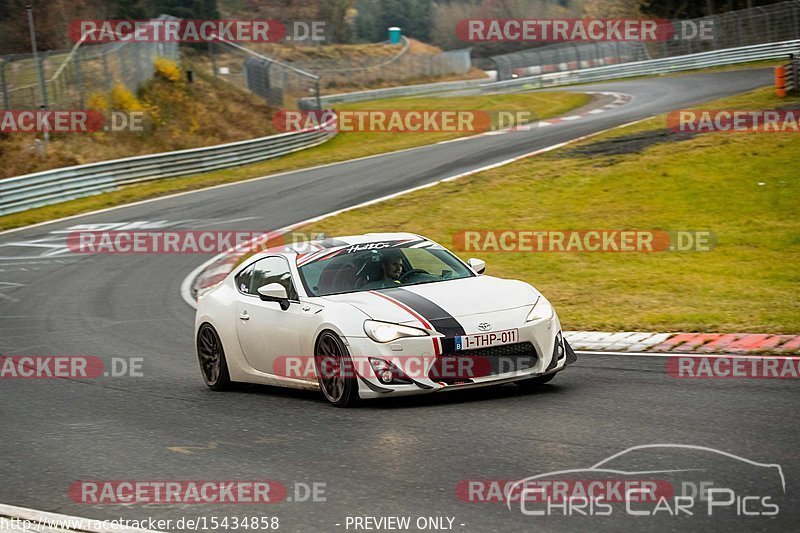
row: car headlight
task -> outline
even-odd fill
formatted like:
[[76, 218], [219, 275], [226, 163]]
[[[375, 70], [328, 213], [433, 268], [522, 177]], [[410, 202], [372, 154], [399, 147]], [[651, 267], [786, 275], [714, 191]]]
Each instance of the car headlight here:
[[552, 319], [555, 313], [554, 309], [547, 299], [542, 296], [539, 296], [536, 302], [526, 318], [526, 323], [529, 322], [545, 319]]
[[391, 323], [368, 320], [364, 322], [364, 332], [373, 340], [380, 343], [386, 343], [404, 337], [417, 337], [428, 336], [428, 333], [422, 329]]

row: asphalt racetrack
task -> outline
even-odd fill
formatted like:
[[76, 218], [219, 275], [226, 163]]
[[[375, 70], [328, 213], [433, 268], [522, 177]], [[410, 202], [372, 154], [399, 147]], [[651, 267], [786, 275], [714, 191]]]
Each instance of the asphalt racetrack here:
[[[368, 403], [352, 411], [332, 408], [313, 393], [252, 386], [228, 393], [211, 393], [201, 380], [193, 345], [193, 312], [178, 291], [185, 276], [208, 257], [197, 255], [75, 255], [65, 249], [64, 236], [77, 225], [145, 221], [179, 229], [272, 229], [452, 176], [625, 123], [771, 84], [770, 69], [644, 79], [579, 87], [572, 90], [616, 92], [634, 96], [625, 106], [537, 130], [483, 136], [186, 194], [0, 235], [0, 355], [85, 355], [142, 359], [142, 376], [89, 379], [2, 380], [0, 394], [3, 459], [0, 468], [0, 503], [93, 518], [177, 518], [191, 516], [277, 516], [283, 531], [353, 531], [353, 516], [407, 516], [452, 518], [452, 531], [571, 531], [796, 530], [798, 480], [800, 476], [800, 403], [794, 380], [680, 380], [667, 376], [663, 357], [588, 355], [537, 392], [523, 393], [513, 386]], [[458, 489], [471, 480], [515, 480], [552, 471], [587, 468], [629, 447], [654, 443], [672, 443], [715, 448], [754, 462], [781, 465], [786, 488], [752, 464], [731, 457], [679, 455], [693, 465], [676, 465], [673, 453], [639, 456], [622, 466], [628, 470], [683, 468], [693, 471], [721, 471], [740, 480], [762, 481], [782, 504], [776, 516], [743, 517], [734, 503], [708, 516], [632, 516], [623, 505], [608, 516], [530, 516], [497, 502], [466, 502]], [[75, 503], [67, 490], [75, 480], [154, 480], [217, 480], [264, 479], [281, 481], [295, 500], [295, 483], [324, 484], [324, 501], [289, 501], [268, 505], [98, 505]]]

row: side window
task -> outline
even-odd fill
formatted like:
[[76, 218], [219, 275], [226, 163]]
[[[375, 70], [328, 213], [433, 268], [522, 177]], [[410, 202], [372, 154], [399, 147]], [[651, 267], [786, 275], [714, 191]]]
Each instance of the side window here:
[[237, 289], [241, 292], [245, 294], [249, 294], [250, 286], [253, 272], [254, 268], [254, 265], [250, 265], [250, 266], [240, 272], [235, 278], [235, 282]]
[[267, 257], [256, 262], [253, 270], [248, 293], [257, 295], [258, 288], [271, 283], [278, 283], [282, 285], [286, 288], [289, 300], [298, 300], [298, 294], [293, 284], [288, 262], [285, 258], [279, 257]]

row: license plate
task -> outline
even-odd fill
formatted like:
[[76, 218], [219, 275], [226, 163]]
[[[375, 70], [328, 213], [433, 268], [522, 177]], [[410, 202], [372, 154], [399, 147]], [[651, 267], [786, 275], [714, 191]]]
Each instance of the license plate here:
[[513, 344], [517, 343], [519, 338], [518, 329], [468, 335], [455, 337], [455, 344], [456, 350], [468, 350]]

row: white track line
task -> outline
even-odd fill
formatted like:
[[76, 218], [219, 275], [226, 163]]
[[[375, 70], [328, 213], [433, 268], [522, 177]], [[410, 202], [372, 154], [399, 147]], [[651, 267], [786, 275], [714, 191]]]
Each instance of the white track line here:
[[[277, 230], [278, 234], [286, 233], [304, 225], [319, 221], [348, 211], [368, 206], [382, 202], [423, 189], [429, 188], [444, 182], [450, 182], [471, 175], [500, 167], [528, 158], [561, 148], [566, 146], [613, 130], [631, 126], [649, 119], [651, 116], [632, 122], [586, 135], [530, 152], [486, 166], [475, 169], [426, 184], [394, 193], [375, 199], [308, 219]], [[191, 287], [195, 278], [207, 267], [225, 256], [230, 254], [235, 250], [229, 250], [211, 258], [196, 268], [182, 281], [180, 290], [182, 298], [192, 307], [198, 307], [191, 294]]]
[[800, 360], [800, 357], [794, 356], [789, 356], [752, 354], [748, 355], [740, 354], [722, 354], [700, 353], [670, 353], [626, 352], [604, 351], [576, 351], [576, 355], [605, 355], [662, 358], [699, 357], [709, 358], [744, 359], [761, 358], [766, 357], [778, 359]]
[[[92, 533], [158, 533], [149, 530], [127, 527], [123, 527], [117, 522], [112, 524], [109, 519], [95, 519], [70, 516], [33, 509], [14, 506], [4, 504], [0, 504], [0, 530], [13, 530], [25, 533], [78, 531]], [[22, 527], [27, 520], [27, 527]], [[110, 527], [114, 525], [119, 527]]]

